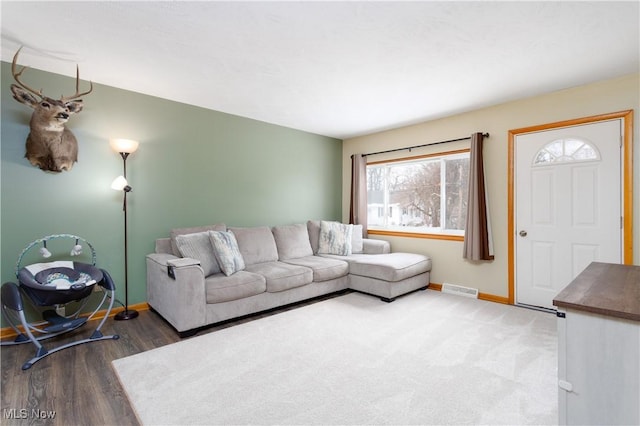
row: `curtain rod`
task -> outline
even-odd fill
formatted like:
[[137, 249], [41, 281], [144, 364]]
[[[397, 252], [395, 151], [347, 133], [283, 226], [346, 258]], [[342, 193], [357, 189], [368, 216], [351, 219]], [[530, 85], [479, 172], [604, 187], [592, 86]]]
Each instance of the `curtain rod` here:
[[[447, 143], [467, 140], [471, 140], [471, 136], [467, 137], [448, 140], [417, 145], [409, 147], [393, 149], [365, 154], [363, 154], [363, 157], [380, 154], [408, 150], [434, 145]], [[490, 136], [489, 133], [483, 133], [483, 137], [487, 138]]]

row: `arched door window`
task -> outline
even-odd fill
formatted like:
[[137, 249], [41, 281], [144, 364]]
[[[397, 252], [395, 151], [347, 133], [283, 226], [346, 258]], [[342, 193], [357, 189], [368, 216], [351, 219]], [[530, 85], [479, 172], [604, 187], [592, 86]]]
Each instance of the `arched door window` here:
[[584, 140], [575, 138], [564, 138], [555, 140], [547, 144], [537, 152], [534, 158], [534, 166], [542, 166], [553, 163], [582, 162], [591, 161], [596, 161], [600, 160], [600, 155], [596, 147]]

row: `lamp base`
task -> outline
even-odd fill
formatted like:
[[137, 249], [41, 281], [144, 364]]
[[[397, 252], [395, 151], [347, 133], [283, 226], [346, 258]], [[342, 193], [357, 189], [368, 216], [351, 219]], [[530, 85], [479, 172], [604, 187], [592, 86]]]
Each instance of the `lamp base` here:
[[136, 318], [139, 315], [138, 311], [129, 309], [124, 309], [126, 310], [121, 311], [117, 314], [114, 317], [115, 320], [128, 320]]

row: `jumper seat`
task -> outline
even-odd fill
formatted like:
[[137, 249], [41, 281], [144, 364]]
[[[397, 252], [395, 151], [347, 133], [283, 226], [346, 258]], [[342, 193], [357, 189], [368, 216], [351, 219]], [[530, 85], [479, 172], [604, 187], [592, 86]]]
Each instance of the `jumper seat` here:
[[[1, 341], [2, 346], [32, 342], [36, 348], [35, 356], [23, 363], [22, 370], [29, 369], [33, 364], [51, 354], [80, 344], [105, 340], [117, 340], [119, 335], [103, 335], [101, 329], [113, 308], [115, 300], [115, 285], [108, 272], [95, 266], [96, 254], [90, 243], [81, 237], [68, 234], [57, 234], [48, 236], [32, 242], [20, 254], [16, 267], [16, 276], [19, 283], [7, 282], [2, 285], [0, 291], [2, 314], [18, 336], [12, 341]], [[47, 243], [53, 243], [58, 239], [75, 241], [70, 256], [80, 256], [83, 252], [82, 241], [90, 248], [91, 264], [77, 261], [55, 260], [49, 262], [33, 263], [22, 267], [22, 262], [33, 248], [40, 248], [39, 252], [42, 257], [49, 258], [52, 254], [47, 247]], [[102, 319], [90, 337], [77, 340], [48, 349], [39, 342], [80, 328], [90, 320], [103, 308], [107, 308]], [[85, 308], [90, 306], [90, 298], [95, 308], [92, 312], [85, 313]], [[41, 320], [26, 319], [35, 314], [40, 314]], [[103, 296], [92, 297], [93, 292], [99, 293]], [[25, 302], [28, 302], [32, 309], [26, 309]]]

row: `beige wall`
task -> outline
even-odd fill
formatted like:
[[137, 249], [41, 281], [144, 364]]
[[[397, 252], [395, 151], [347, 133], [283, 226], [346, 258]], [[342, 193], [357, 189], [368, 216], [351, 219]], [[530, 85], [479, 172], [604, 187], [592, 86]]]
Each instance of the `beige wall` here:
[[[508, 130], [633, 109], [636, 123], [640, 120], [640, 73], [619, 78], [564, 90], [537, 97], [524, 99], [445, 118], [365, 136], [345, 140], [343, 146], [343, 220], [349, 220], [350, 156], [355, 153], [366, 153], [464, 137], [478, 131], [490, 133], [490, 138], [484, 141], [485, 166], [495, 250], [495, 261], [477, 264], [462, 259], [462, 242], [400, 237], [374, 237], [390, 240], [393, 251], [405, 251], [428, 254], [433, 260], [431, 282], [440, 284], [445, 282], [475, 287], [482, 293], [506, 298], [508, 294], [508, 200], [507, 177], [508, 153]], [[640, 264], [640, 178], [640, 154], [638, 125], [634, 124], [633, 139], [634, 157], [634, 264]], [[469, 147], [467, 141], [413, 150], [410, 155], [414, 155]], [[401, 157], [408, 156], [408, 150], [387, 156]], [[375, 161], [386, 159], [382, 154], [369, 159]]]

